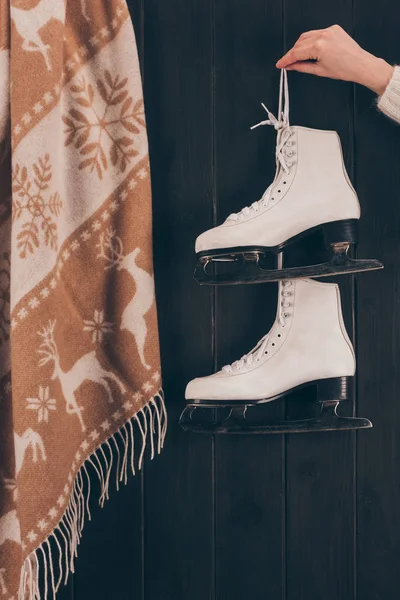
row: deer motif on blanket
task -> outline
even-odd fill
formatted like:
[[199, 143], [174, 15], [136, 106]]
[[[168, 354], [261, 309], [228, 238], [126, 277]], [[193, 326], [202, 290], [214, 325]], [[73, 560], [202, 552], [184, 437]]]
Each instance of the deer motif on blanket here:
[[4, 568], [0, 568], [0, 587], [1, 593], [3, 596], [8, 595], [8, 590], [6, 585], [5, 578], [6, 569]]
[[[11, 17], [19, 34], [23, 39], [22, 47], [24, 51], [33, 52], [38, 52], [43, 56], [48, 71], [52, 71], [52, 62], [51, 47], [42, 40], [41, 31], [52, 19], [65, 23], [65, 0], [40, 0], [39, 3], [29, 10], [24, 10], [11, 5]], [[81, 7], [82, 13], [86, 20], [89, 20], [87, 9], [87, 0], [81, 0]]]
[[154, 277], [137, 265], [136, 261], [141, 249], [137, 248], [125, 255], [123, 251], [123, 245], [121, 240], [111, 228], [107, 232], [101, 235], [100, 240], [98, 258], [104, 259], [108, 263], [105, 269], [109, 269], [115, 267], [119, 270], [126, 270], [130, 275], [134, 281], [136, 286], [136, 292], [133, 298], [126, 307], [122, 313], [120, 329], [129, 331], [134, 336], [141, 361], [146, 370], [152, 368], [147, 363], [145, 357], [145, 347], [147, 335], [147, 328], [145, 317], [155, 301], [155, 294]]
[[83, 408], [79, 406], [76, 397], [77, 391], [84, 382], [91, 381], [103, 387], [107, 394], [109, 403], [113, 403], [113, 396], [109, 381], [113, 381], [119, 388], [122, 395], [126, 393], [126, 387], [118, 377], [111, 371], [104, 369], [96, 356], [96, 351], [92, 351], [79, 358], [70, 370], [64, 371], [61, 366], [59, 353], [54, 334], [56, 321], [50, 321], [47, 327], [38, 332], [43, 341], [38, 352], [43, 357], [39, 362], [39, 366], [43, 366], [51, 362], [54, 362], [54, 369], [51, 380], [59, 380], [64, 398], [66, 401], [66, 410], [67, 414], [77, 414], [81, 425], [82, 431], [86, 430], [82, 415]]
[[81, 5], [82, 13], [84, 17], [87, 21], [90, 21], [90, 18], [88, 13], [87, 2], [89, 0], [81, 0]]
[[10, 511], [4, 515], [0, 519], [0, 547], [7, 541], [11, 541], [21, 545], [21, 536], [20, 525], [19, 520], [17, 516], [17, 512], [14, 508], [14, 510]]
[[[26, 457], [27, 449], [32, 448], [32, 462], [37, 463], [40, 459], [45, 462], [47, 458], [43, 441], [40, 435], [29, 427], [21, 436], [14, 431], [15, 467], [16, 477], [20, 473]], [[11, 541], [21, 545], [21, 534], [19, 521], [17, 511], [14, 509], [0, 517], [0, 547], [7, 541]], [[13, 483], [5, 488], [13, 490], [14, 502], [17, 498], [16, 489], [16, 483], [15, 479], [4, 479], [4, 484]], [[2, 594], [6, 596], [4, 576], [5, 570], [1, 568], [0, 573], [0, 589]]]
[[16, 460], [16, 475], [18, 476], [22, 468], [24, 462], [26, 451], [30, 448], [32, 448], [33, 458], [34, 463], [38, 462], [38, 450], [39, 450], [41, 459], [46, 462], [46, 453], [42, 438], [38, 433], [29, 428], [20, 436], [14, 432], [15, 462]]

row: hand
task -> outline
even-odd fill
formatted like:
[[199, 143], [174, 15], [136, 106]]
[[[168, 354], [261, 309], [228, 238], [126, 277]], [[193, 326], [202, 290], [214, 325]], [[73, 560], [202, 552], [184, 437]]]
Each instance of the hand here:
[[362, 49], [338, 24], [326, 29], [311, 31], [302, 34], [291, 50], [276, 63], [277, 67], [325, 77], [358, 83], [369, 88], [379, 95], [383, 94], [393, 74], [393, 67], [383, 60]]

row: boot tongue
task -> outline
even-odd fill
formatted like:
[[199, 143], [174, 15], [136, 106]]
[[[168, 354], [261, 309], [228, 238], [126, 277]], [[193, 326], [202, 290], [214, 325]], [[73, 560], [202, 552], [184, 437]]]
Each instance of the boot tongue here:
[[[232, 221], [237, 221], [243, 217], [245, 217], [259, 210], [261, 205], [266, 206], [270, 200], [272, 189], [283, 172], [287, 174], [289, 173], [289, 167], [287, 163], [287, 158], [284, 153], [284, 149], [293, 132], [291, 130], [287, 124], [282, 128], [278, 128], [277, 132], [276, 153], [276, 173], [273, 182], [268, 187], [262, 196], [261, 199], [253, 203], [250, 206], [246, 206], [237, 213], [233, 213], [227, 217], [225, 223]], [[280, 124], [282, 121], [276, 122]]]
[[256, 201], [249, 207], [247, 206], [237, 213], [233, 213], [229, 215], [225, 222], [233, 221], [237, 221], [243, 217], [248, 216], [252, 211], [257, 213], [262, 203], [265, 207], [270, 198], [272, 186], [273, 186], [282, 172], [289, 173], [289, 168], [283, 150], [291, 134], [289, 116], [289, 94], [287, 73], [286, 69], [281, 69], [279, 92], [279, 105], [277, 117], [268, 109], [264, 103], [260, 103], [269, 117], [250, 128], [254, 129], [260, 126], [273, 126], [277, 132], [276, 153], [276, 174], [273, 182], [267, 189], [260, 200]]
[[253, 362], [254, 357], [259, 353], [261, 354], [266, 346], [270, 335], [270, 333], [264, 336], [250, 352], [246, 354], [239, 360], [234, 362], [230, 365], [227, 365], [222, 368], [223, 371], [230, 373], [234, 370], [240, 371], [244, 366], [250, 366]]

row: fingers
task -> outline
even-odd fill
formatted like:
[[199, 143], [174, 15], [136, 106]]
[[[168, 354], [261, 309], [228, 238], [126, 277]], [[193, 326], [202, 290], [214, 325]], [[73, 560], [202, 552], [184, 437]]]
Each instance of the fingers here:
[[326, 31], [323, 29], [319, 29], [317, 30], [311, 30], [302, 34], [301, 35], [296, 43], [297, 43], [301, 40], [305, 40], [310, 38], [311, 37], [316, 37], [320, 35], [323, 31]]
[[[327, 29], [319, 29], [317, 30], [311, 30], [302, 34], [298, 39], [290, 51], [283, 56], [275, 65], [279, 68], [285, 68], [290, 64], [297, 61], [312, 59], [317, 59], [316, 52], [317, 54], [317, 44], [321, 37], [321, 36]], [[310, 48], [310, 57], [304, 57], [305, 49]], [[307, 45], [303, 43], [307, 41]]]
[[285, 55], [276, 63], [277, 68], [286, 68], [290, 65], [297, 62], [303, 61], [314, 60], [318, 60], [318, 54], [315, 45], [308, 42], [302, 44], [296, 45]]
[[303, 73], [311, 74], [316, 75], [322, 75], [321, 69], [319, 63], [307, 62], [297, 62], [288, 66], [287, 69], [289, 71], [295, 71]]

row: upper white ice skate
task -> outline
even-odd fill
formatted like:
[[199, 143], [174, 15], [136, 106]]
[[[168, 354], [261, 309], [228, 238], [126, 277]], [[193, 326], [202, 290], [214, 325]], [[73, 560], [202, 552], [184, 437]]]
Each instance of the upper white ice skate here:
[[280, 284], [280, 301], [278, 305], [277, 318], [271, 330], [250, 353], [213, 375], [195, 379], [188, 384], [186, 391], [186, 400], [203, 400], [228, 401], [272, 399], [276, 396], [303, 384], [320, 380], [355, 375], [355, 355], [343, 322], [339, 289], [336, 284], [322, 283], [312, 280], [287, 280]]
[[[263, 105], [268, 114], [268, 119], [256, 125], [273, 125], [277, 131], [276, 160], [276, 174], [273, 182], [268, 188], [260, 200], [236, 213], [230, 215], [223, 224], [205, 232], [196, 239], [196, 253], [219, 249], [242, 248], [248, 246], [276, 247], [303, 232], [330, 222], [360, 218], [360, 205], [355, 191], [352, 186], [344, 165], [340, 140], [336, 132], [289, 125], [289, 103], [286, 71], [282, 69], [278, 119]], [[282, 112], [283, 94], [285, 98], [285, 106]]]

